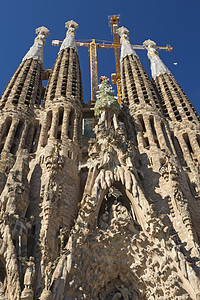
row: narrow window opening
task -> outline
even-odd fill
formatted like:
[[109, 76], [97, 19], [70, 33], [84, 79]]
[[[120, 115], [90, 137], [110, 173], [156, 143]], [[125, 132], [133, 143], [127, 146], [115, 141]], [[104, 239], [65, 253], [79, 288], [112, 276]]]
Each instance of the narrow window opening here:
[[60, 108], [59, 109], [59, 119], [58, 126], [62, 125], [63, 119], [64, 108], [62, 107]]
[[197, 135], [196, 138], [197, 142], [200, 148], [200, 135]]
[[159, 142], [157, 136], [154, 124], [154, 120], [152, 116], [150, 116], [149, 121], [150, 121], [150, 125], [152, 130], [154, 141], [157, 145], [159, 149], [160, 147]]
[[36, 151], [39, 139], [40, 132], [41, 128], [41, 126], [39, 126], [38, 121], [34, 126], [34, 132], [33, 136], [32, 143], [30, 151], [30, 153], [34, 153]]
[[161, 127], [165, 141], [167, 146], [170, 150], [172, 152], [173, 152], [171, 146], [168, 136], [167, 132], [166, 131], [165, 124], [164, 126], [163, 122], [161, 122]]
[[21, 120], [20, 120], [17, 127], [14, 138], [13, 143], [11, 147], [11, 152], [14, 156], [15, 155], [18, 149], [18, 148], [20, 141], [21, 136], [23, 129], [24, 122]]
[[187, 166], [186, 162], [185, 161], [183, 153], [179, 142], [177, 138], [175, 137], [173, 132], [171, 132], [171, 136], [174, 147], [177, 155], [181, 164], [181, 165], [186, 166]]
[[144, 122], [143, 117], [144, 116], [140, 115], [138, 117], [139, 123], [140, 121], [141, 128], [143, 132], [146, 132], [146, 128]]
[[147, 137], [144, 137], [143, 142], [144, 140], [144, 147], [147, 148], [149, 147], [149, 141]]
[[58, 130], [57, 133], [57, 139], [60, 140], [61, 138], [61, 130]]
[[69, 121], [68, 134], [69, 139], [73, 140], [74, 128], [74, 124], [75, 114], [73, 109], [70, 113], [69, 117]]
[[1, 141], [3, 141], [5, 137], [7, 137], [11, 124], [12, 120], [12, 118], [8, 117], [10, 118], [7, 118], [4, 124], [3, 133], [2, 134]]
[[72, 152], [70, 151], [68, 151], [68, 158], [71, 159], [72, 159]]
[[193, 153], [193, 151], [189, 138], [187, 133], [184, 133], [183, 136], [183, 138], [187, 146], [189, 151], [191, 152], [189, 153]]

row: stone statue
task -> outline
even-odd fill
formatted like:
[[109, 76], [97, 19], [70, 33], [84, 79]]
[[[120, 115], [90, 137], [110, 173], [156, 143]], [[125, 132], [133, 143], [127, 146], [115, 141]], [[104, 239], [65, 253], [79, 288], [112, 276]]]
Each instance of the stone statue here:
[[4, 295], [5, 291], [4, 290], [4, 286], [2, 282], [0, 282], [0, 299], [3, 300], [7, 300], [7, 299]]
[[121, 286], [115, 285], [116, 287], [123, 297], [124, 300], [128, 300], [132, 298], [129, 297], [131, 297], [131, 293], [129, 292], [128, 288], [126, 288], [122, 283]]
[[45, 270], [45, 286], [46, 290], [48, 290], [50, 286], [51, 282], [52, 274], [52, 269], [53, 267], [51, 262], [49, 262]]
[[112, 300], [117, 300], [121, 299], [122, 295], [120, 292], [117, 292], [117, 294], [116, 292], [112, 298]]
[[60, 251], [61, 253], [64, 249], [66, 241], [65, 242], [66, 235], [68, 231], [67, 228], [62, 228], [61, 227], [59, 236], [60, 244]]
[[35, 268], [34, 257], [30, 257], [28, 262], [26, 262], [26, 271], [24, 277], [24, 283], [25, 289], [32, 289], [32, 286], [34, 281], [35, 273]]
[[105, 230], [108, 229], [109, 215], [108, 211], [105, 211], [100, 218], [100, 228]]

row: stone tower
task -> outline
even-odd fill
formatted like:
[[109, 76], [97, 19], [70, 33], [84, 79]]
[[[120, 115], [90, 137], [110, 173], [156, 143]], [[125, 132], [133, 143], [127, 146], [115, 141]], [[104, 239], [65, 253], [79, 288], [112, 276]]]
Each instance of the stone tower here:
[[[78, 24], [73, 21], [66, 22], [67, 32], [52, 70], [43, 70], [43, 47], [49, 32], [47, 28], [41, 27], [35, 31], [38, 36], [9, 83], [0, 101], [0, 156], [0, 294], [2, 299], [53, 300], [86, 299], [126, 299], [143, 300], [148, 299], [195, 300], [200, 299], [200, 266], [199, 251], [200, 229], [199, 221], [200, 215], [200, 177], [199, 173], [200, 153], [200, 119], [191, 103], [170, 72], [158, 56], [155, 42], [148, 40], [144, 42], [151, 63], [152, 81], [144, 69], [129, 40], [129, 31], [124, 27], [117, 29], [121, 39], [121, 75], [122, 105], [119, 105], [107, 77], [101, 77], [95, 105], [82, 104], [82, 81], [75, 35]], [[82, 123], [89, 124], [91, 115], [94, 121], [93, 138], [89, 138], [82, 129]], [[45, 79], [49, 81], [46, 88], [42, 87], [42, 82]]]

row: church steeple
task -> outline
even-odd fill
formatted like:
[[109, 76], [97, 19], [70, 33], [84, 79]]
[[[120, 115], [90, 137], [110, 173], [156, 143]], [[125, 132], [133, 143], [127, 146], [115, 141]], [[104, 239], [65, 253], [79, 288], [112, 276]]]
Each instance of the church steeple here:
[[78, 29], [78, 24], [72, 20], [65, 23], [65, 27], [69, 29], [68, 30], [65, 38], [62, 44], [52, 71], [47, 88], [45, 99], [45, 105], [51, 106], [52, 100], [54, 101], [66, 101], [70, 100], [71, 103], [76, 102], [79, 106], [82, 101], [82, 84], [80, 67], [79, 62], [78, 53], [75, 38], [75, 30]]
[[171, 120], [175, 122], [188, 121], [193, 121], [198, 122], [200, 119], [196, 111], [188, 98], [171, 73], [159, 57], [156, 48], [156, 43], [150, 40], [146, 40], [143, 44], [147, 51], [148, 58], [150, 59], [151, 65], [152, 78], [154, 80], [160, 95], [164, 110], [165, 115], [171, 118]]
[[136, 53], [131, 45], [128, 37], [129, 31], [124, 27], [118, 28], [118, 32], [121, 38], [120, 43], [121, 41], [121, 78], [122, 98], [124, 102], [129, 103], [130, 107], [135, 107], [135, 104], [143, 104], [141, 105], [148, 104], [154, 107], [160, 108], [159, 102], [155, 93], [150, 79], [148, 75], [144, 69]]
[[49, 34], [49, 30], [43, 26], [36, 29], [37, 38], [36, 37], [33, 45], [24, 57], [21, 63], [15, 73], [11, 79], [2, 96], [0, 104], [1, 108], [8, 106], [9, 108], [14, 106], [15, 108], [19, 106], [18, 105], [27, 107], [40, 104], [42, 84], [41, 75], [43, 67], [43, 50], [45, 43], [45, 39]]

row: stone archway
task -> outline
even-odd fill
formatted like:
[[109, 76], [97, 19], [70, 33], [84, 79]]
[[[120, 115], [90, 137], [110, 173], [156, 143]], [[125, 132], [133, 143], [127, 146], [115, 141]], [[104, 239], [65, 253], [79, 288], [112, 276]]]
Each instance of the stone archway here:
[[128, 198], [125, 190], [121, 183], [117, 182], [116, 182], [108, 189], [103, 198], [99, 209], [97, 221], [97, 227], [101, 229], [106, 230], [111, 226], [120, 225], [124, 225], [128, 223], [133, 226], [134, 226], [136, 231], [139, 231], [141, 228], [139, 224], [135, 213], [134, 208], [129, 198]]

